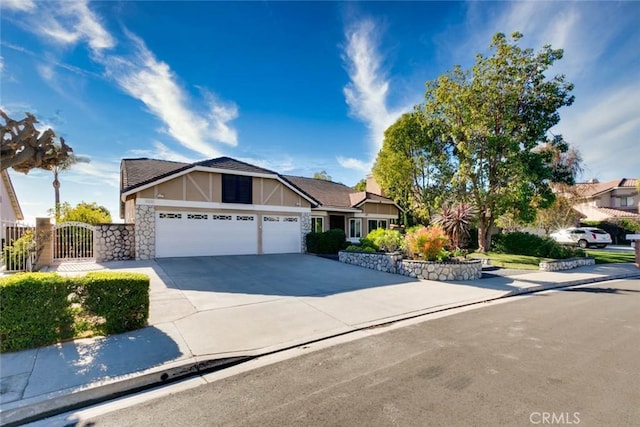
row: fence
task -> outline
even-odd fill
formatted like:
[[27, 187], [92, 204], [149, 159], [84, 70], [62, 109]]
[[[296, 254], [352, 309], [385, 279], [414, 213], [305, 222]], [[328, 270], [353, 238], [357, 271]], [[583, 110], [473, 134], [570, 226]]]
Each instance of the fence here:
[[1, 241], [2, 254], [0, 264], [0, 271], [6, 272], [27, 271], [31, 271], [35, 263], [36, 255], [35, 227], [24, 223], [4, 220], [0, 221]]

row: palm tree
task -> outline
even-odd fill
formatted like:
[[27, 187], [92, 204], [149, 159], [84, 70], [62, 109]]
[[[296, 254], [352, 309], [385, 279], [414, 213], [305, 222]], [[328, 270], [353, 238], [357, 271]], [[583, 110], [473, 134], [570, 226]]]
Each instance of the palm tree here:
[[50, 170], [53, 172], [54, 176], [53, 185], [55, 197], [55, 218], [58, 219], [60, 215], [60, 187], [59, 174], [64, 171], [70, 169], [74, 164], [81, 163], [90, 163], [90, 158], [83, 156], [77, 156], [71, 152], [69, 156], [59, 163], [51, 166]]

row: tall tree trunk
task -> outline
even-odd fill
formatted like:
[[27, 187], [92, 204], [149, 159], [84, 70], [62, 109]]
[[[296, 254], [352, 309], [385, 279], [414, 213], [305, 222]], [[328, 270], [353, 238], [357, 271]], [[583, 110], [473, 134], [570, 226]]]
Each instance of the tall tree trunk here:
[[481, 215], [479, 219], [478, 226], [478, 243], [480, 252], [485, 253], [490, 250], [493, 225], [493, 218]]
[[58, 177], [58, 172], [56, 168], [55, 167], [53, 171], [54, 173], [54, 179], [53, 183], [55, 198], [55, 213], [56, 221], [59, 219], [60, 215], [60, 193], [59, 191], [60, 187], [60, 183]]

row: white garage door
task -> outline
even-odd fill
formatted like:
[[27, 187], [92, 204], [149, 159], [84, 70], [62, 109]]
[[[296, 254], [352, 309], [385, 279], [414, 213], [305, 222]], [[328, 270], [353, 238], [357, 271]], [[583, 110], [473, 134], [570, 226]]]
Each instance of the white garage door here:
[[217, 213], [163, 212], [156, 212], [156, 257], [210, 256], [215, 255], [234, 255], [257, 254], [258, 233], [257, 224], [257, 214], [229, 213], [221, 214]]
[[263, 254], [286, 253], [297, 253], [301, 252], [301, 232], [300, 217], [294, 216], [265, 215], [262, 222], [263, 229], [262, 240]]

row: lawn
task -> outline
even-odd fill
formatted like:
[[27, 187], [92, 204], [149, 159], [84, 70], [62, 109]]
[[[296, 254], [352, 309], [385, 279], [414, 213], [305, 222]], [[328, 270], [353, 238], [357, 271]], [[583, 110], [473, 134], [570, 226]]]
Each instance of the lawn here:
[[587, 250], [587, 254], [595, 259], [597, 264], [612, 263], [631, 263], [635, 262], [635, 255], [633, 251], [615, 251], [593, 250]]
[[478, 252], [469, 254], [469, 257], [475, 259], [489, 259], [492, 266], [504, 268], [526, 270], [539, 270], [539, 263], [547, 259], [531, 256], [507, 254], [490, 252], [483, 254]]

